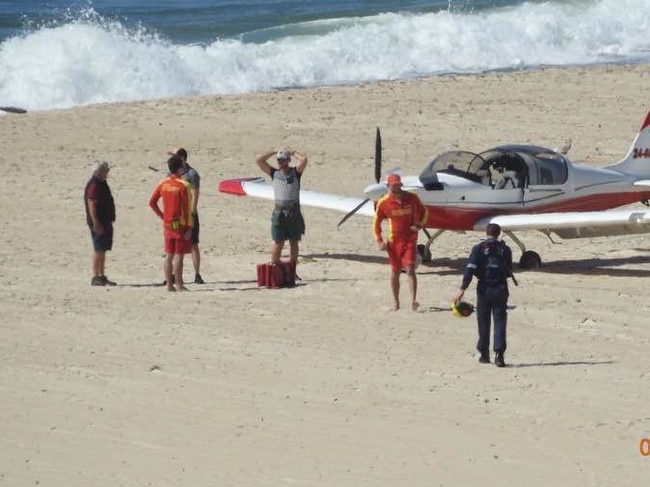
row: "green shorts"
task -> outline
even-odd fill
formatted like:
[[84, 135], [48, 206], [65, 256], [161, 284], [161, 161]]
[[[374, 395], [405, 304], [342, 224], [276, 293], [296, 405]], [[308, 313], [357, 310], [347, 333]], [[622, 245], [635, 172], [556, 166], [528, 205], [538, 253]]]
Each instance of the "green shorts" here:
[[305, 231], [305, 225], [303, 217], [299, 209], [289, 211], [285, 210], [275, 209], [272, 214], [271, 221], [271, 236], [273, 241], [283, 241], [287, 240], [294, 241], [300, 241]]

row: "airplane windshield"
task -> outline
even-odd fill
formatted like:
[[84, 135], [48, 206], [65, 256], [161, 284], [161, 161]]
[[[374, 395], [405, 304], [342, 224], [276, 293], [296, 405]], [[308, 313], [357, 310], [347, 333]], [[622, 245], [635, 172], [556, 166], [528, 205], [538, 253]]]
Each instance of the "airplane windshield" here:
[[480, 155], [465, 151], [450, 151], [440, 155], [430, 162], [420, 176], [420, 179], [427, 179], [436, 178], [435, 173], [441, 173], [448, 174], [464, 178], [475, 182], [482, 183], [484, 179], [482, 174], [482, 170], [486, 169], [487, 165], [484, 159]]

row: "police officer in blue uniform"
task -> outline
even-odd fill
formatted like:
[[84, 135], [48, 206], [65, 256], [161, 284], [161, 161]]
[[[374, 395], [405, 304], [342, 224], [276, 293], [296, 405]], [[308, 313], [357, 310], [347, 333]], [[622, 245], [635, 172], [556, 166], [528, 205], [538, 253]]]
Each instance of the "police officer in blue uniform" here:
[[504, 355], [506, 350], [507, 305], [509, 295], [507, 279], [511, 276], [516, 285], [512, 271], [512, 251], [503, 241], [498, 239], [502, 229], [498, 224], [490, 223], [486, 229], [486, 239], [472, 248], [460, 288], [454, 297], [454, 304], [461, 300], [473, 277], [477, 276], [477, 300], [476, 313], [478, 325], [478, 338], [477, 349], [480, 354], [479, 363], [490, 363], [489, 345], [490, 341], [491, 315], [494, 319], [494, 350], [496, 354], [494, 362], [498, 367], [505, 367]]

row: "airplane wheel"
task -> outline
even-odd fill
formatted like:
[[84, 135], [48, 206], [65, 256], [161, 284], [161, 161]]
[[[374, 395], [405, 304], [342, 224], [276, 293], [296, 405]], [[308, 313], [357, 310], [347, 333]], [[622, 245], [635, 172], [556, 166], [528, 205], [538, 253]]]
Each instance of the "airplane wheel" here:
[[432, 261], [432, 255], [430, 250], [428, 250], [424, 244], [418, 244], [417, 247], [417, 251], [420, 256], [421, 256], [423, 264], [424, 263], [428, 263]]
[[542, 263], [539, 254], [533, 251], [525, 251], [522, 255], [519, 264], [520, 269], [524, 270], [527, 269], [536, 269], [541, 267]]

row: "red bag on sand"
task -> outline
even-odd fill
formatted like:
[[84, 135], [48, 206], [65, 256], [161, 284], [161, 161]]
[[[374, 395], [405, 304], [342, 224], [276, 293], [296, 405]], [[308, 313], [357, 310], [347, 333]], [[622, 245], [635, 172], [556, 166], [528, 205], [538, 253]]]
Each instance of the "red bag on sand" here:
[[269, 263], [257, 265], [257, 283], [258, 287], [278, 288], [283, 287], [290, 287], [295, 286], [295, 277], [296, 273], [295, 268], [295, 263], [291, 261], [282, 261], [282, 262], [274, 264]]

